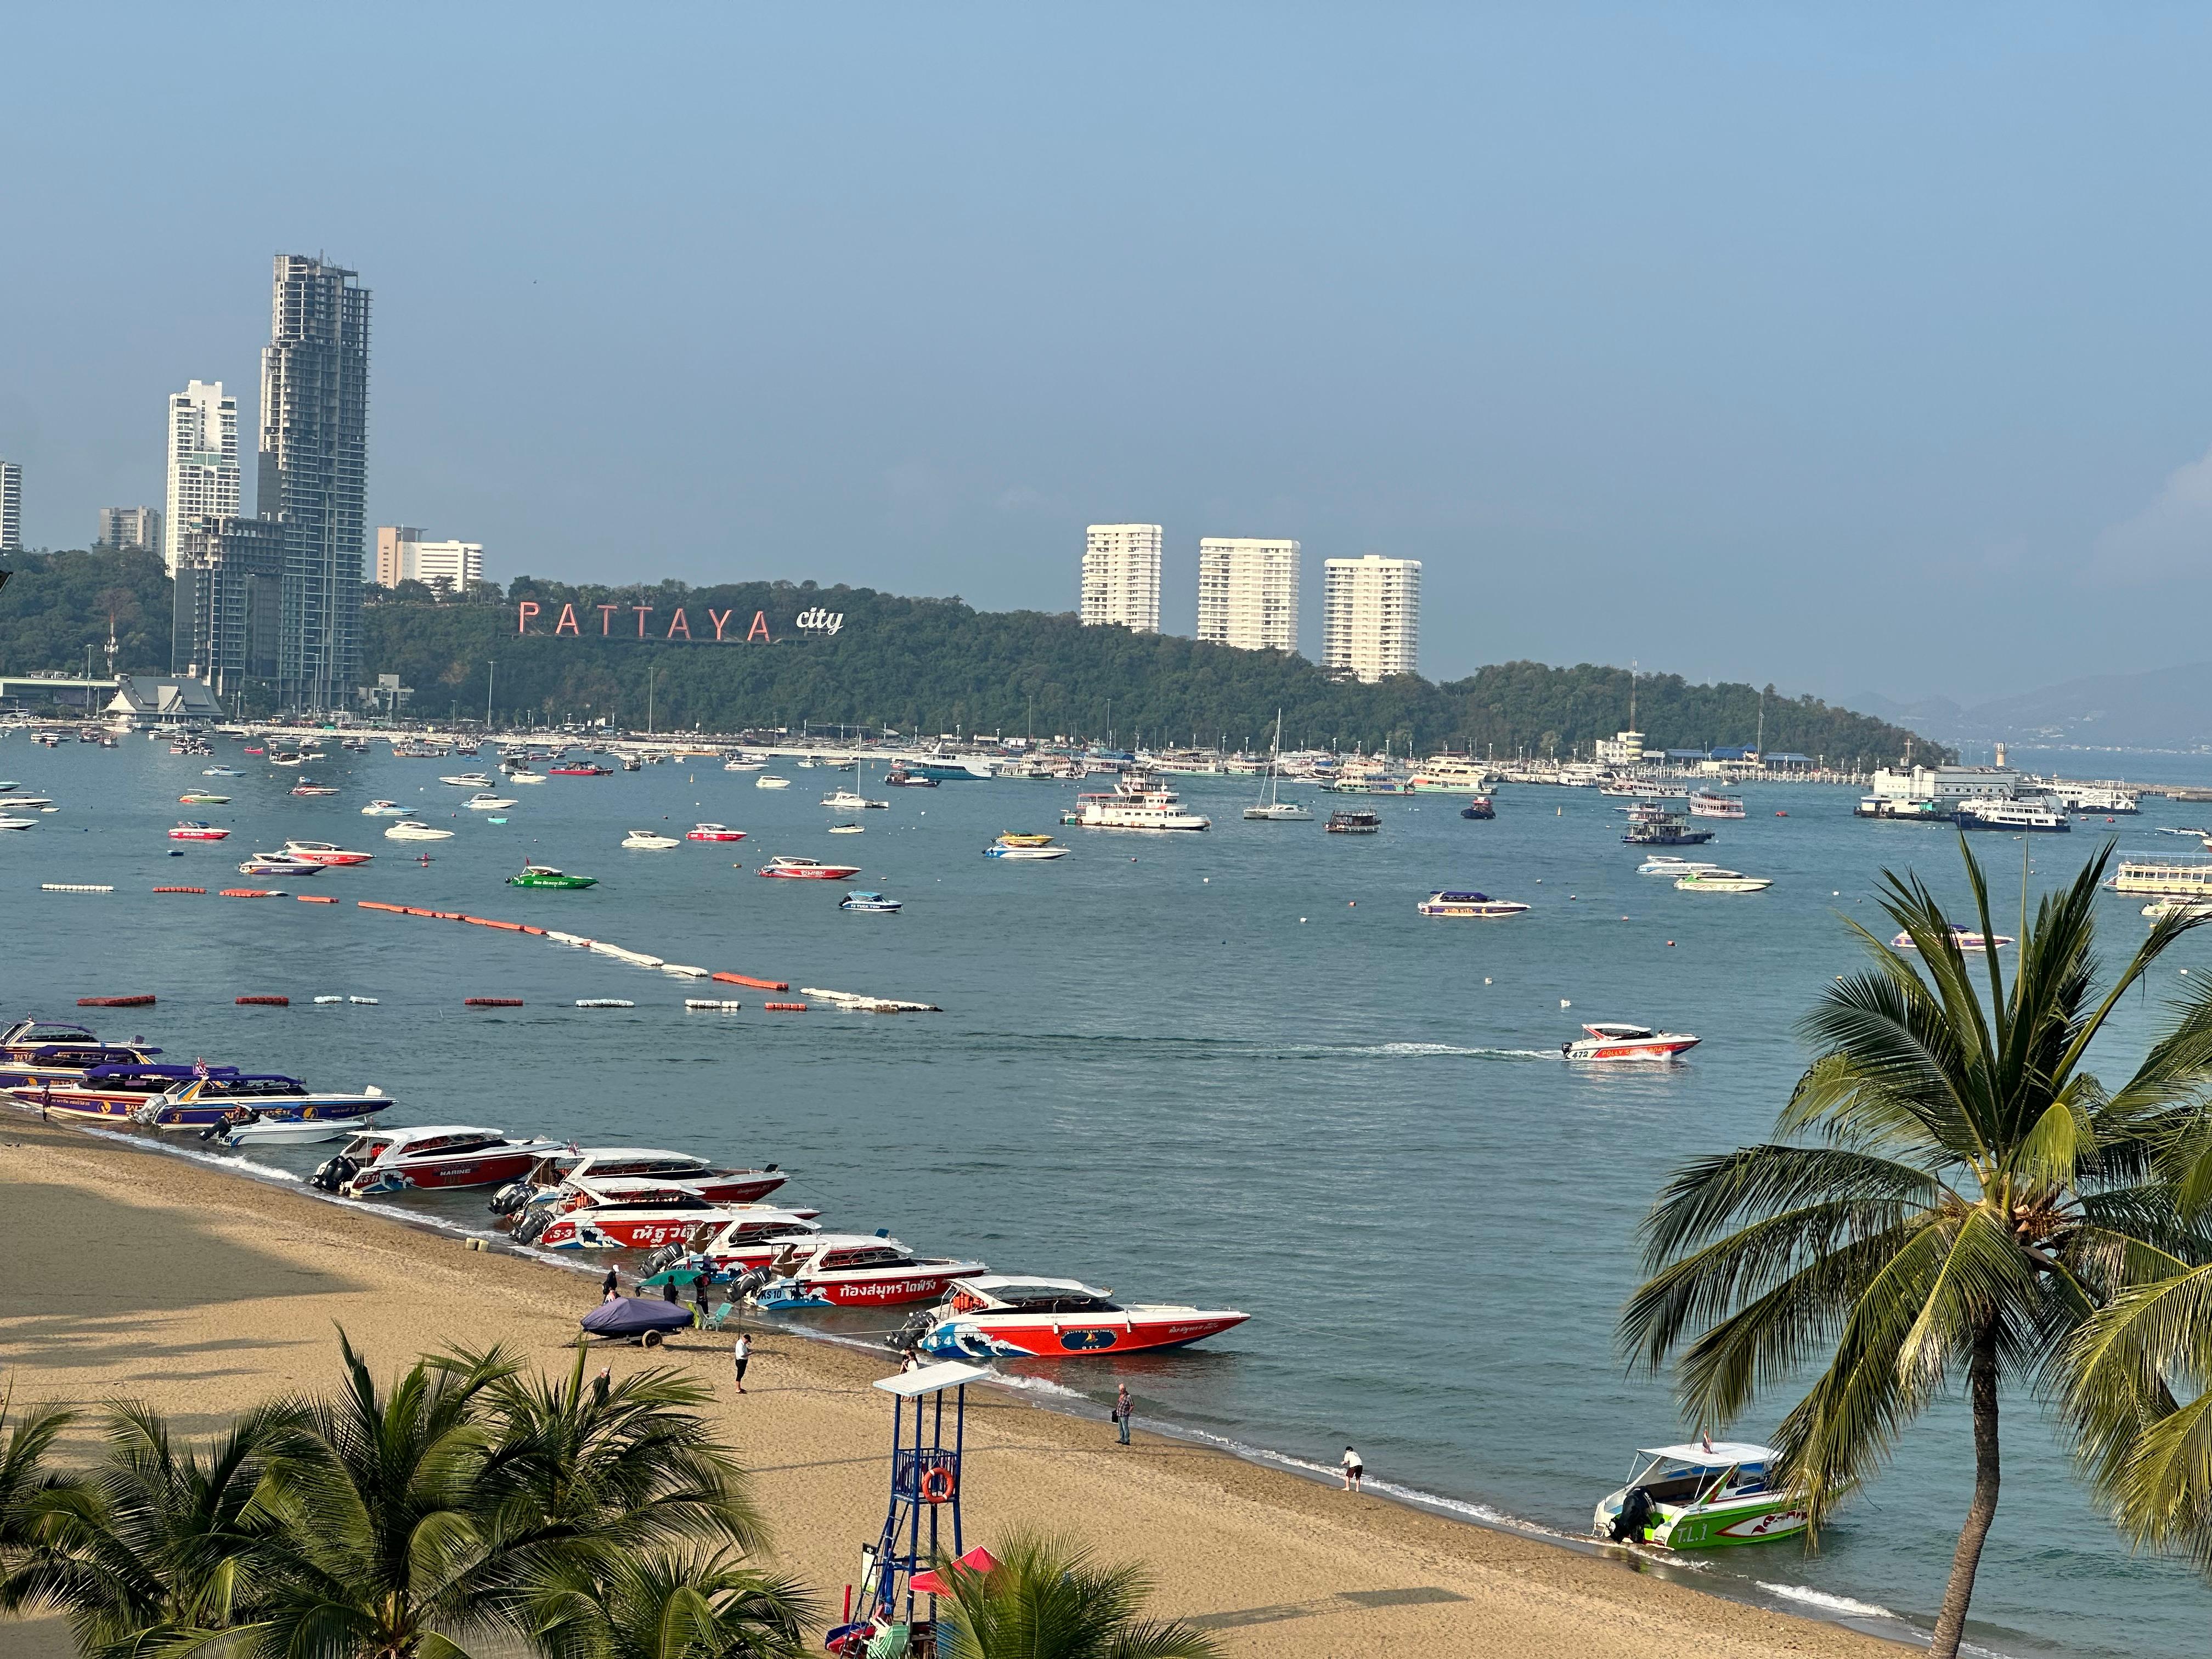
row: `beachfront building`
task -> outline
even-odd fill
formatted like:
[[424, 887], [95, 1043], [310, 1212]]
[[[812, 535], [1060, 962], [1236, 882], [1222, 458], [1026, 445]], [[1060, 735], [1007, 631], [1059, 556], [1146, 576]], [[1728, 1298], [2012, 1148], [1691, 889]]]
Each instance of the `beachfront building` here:
[[1297, 649], [1300, 544], [1295, 540], [1211, 538], [1200, 539], [1197, 623], [1198, 640], [1244, 649], [1291, 651]]
[[483, 544], [451, 540], [429, 541], [424, 531], [405, 526], [381, 526], [378, 532], [376, 580], [380, 586], [395, 586], [402, 580], [414, 580], [458, 593], [483, 579]]
[[21, 526], [21, 470], [20, 465], [0, 459], [0, 552], [21, 551], [22, 546]]
[[1333, 559], [1325, 562], [1323, 666], [1366, 683], [1417, 672], [1421, 562], [1370, 555], [1359, 559]]
[[238, 514], [241, 503], [236, 398], [225, 395], [222, 383], [194, 380], [168, 399], [166, 506], [162, 516], [163, 538], [159, 547], [172, 577], [178, 569], [179, 540], [188, 520], [199, 517], [220, 518]]
[[1085, 626], [1120, 625], [1135, 632], [1158, 632], [1164, 527], [1158, 525], [1115, 524], [1088, 526], [1081, 572], [1080, 621]]
[[278, 674], [286, 549], [285, 527], [276, 520], [241, 515], [192, 518], [181, 536], [173, 600], [172, 672], [208, 681], [218, 696], [227, 695], [246, 679], [271, 679]]
[[358, 678], [365, 525], [366, 441], [369, 291], [357, 284], [356, 273], [301, 255], [279, 255], [274, 264], [271, 342], [263, 354], [258, 503], [261, 514], [283, 524], [284, 550], [277, 672], [279, 704], [289, 711], [332, 710], [350, 703]]

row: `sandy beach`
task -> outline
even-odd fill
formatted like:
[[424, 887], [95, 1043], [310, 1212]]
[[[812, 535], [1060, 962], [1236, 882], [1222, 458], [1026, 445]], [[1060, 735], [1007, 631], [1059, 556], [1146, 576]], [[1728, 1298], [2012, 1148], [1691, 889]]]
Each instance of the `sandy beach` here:
[[[29, 1122], [0, 1120], [0, 1200], [11, 1267], [0, 1285], [0, 1367], [19, 1397], [84, 1404], [142, 1398], [196, 1435], [266, 1395], [333, 1382], [338, 1326], [386, 1372], [429, 1349], [502, 1344], [549, 1369], [564, 1367], [596, 1285], [582, 1276], [166, 1156]], [[1897, 1655], [1900, 1648], [1852, 1632], [1707, 1595], [1627, 1565], [1340, 1491], [1139, 1430], [1132, 1448], [1118, 1448], [1107, 1424], [1037, 1408], [1000, 1389], [971, 1392], [965, 1508], [971, 1543], [1023, 1528], [1074, 1531], [1109, 1559], [1142, 1559], [1158, 1579], [1157, 1609], [1203, 1621], [1231, 1655], [1307, 1659], [1399, 1650], [1564, 1659], [1644, 1659], [1656, 1652], [1721, 1659]], [[714, 1386], [716, 1429], [739, 1453], [775, 1531], [775, 1565], [805, 1577], [833, 1613], [883, 1515], [889, 1401], [867, 1384], [895, 1368], [867, 1354], [772, 1332], [759, 1336], [744, 1396], [730, 1387], [726, 1341], [702, 1334], [678, 1339], [652, 1358], [633, 1346], [604, 1347], [617, 1370], [657, 1363], [690, 1369]], [[71, 1651], [58, 1621], [0, 1626], [0, 1653], [44, 1657]], [[93, 1441], [82, 1425], [65, 1455], [88, 1460]]]

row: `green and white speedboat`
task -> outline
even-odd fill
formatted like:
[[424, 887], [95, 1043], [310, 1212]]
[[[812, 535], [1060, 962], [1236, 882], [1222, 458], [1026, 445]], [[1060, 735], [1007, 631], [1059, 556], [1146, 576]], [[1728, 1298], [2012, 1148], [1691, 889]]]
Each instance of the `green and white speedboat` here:
[[1599, 1502], [1593, 1517], [1593, 1532], [1617, 1542], [1645, 1542], [1680, 1551], [1759, 1543], [1800, 1535], [1806, 1530], [1808, 1516], [1802, 1504], [1789, 1493], [1769, 1487], [1765, 1475], [1776, 1455], [1768, 1447], [1746, 1443], [1698, 1443], [1641, 1449], [1627, 1483]]
[[596, 884], [596, 878], [568, 875], [555, 867], [538, 865], [528, 865], [518, 874], [507, 878], [507, 884], [522, 887], [571, 890], [582, 890]]

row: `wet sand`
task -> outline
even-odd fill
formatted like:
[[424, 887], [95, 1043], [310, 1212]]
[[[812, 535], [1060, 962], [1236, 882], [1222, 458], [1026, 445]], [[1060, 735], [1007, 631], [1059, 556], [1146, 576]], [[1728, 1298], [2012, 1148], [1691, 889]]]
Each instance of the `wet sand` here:
[[[571, 1364], [578, 1317], [596, 1302], [596, 1280], [514, 1255], [469, 1250], [451, 1237], [160, 1154], [10, 1118], [0, 1120], [0, 1208], [9, 1268], [0, 1282], [0, 1367], [21, 1400], [145, 1400], [195, 1436], [269, 1394], [334, 1382], [337, 1327], [387, 1373], [428, 1350], [501, 1344], [549, 1370]], [[1647, 1659], [1655, 1652], [1713, 1659], [1872, 1659], [1905, 1650], [1856, 1632], [1707, 1595], [1627, 1564], [1361, 1497], [1143, 1431], [1123, 1449], [1107, 1423], [1037, 1408], [999, 1389], [971, 1391], [964, 1504], [969, 1542], [988, 1543], [1015, 1528], [1073, 1532], [1109, 1559], [1141, 1559], [1157, 1578], [1156, 1611], [1203, 1621], [1231, 1655], [1305, 1659], [1395, 1650], [1558, 1659]], [[683, 1334], [650, 1358], [635, 1346], [603, 1346], [592, 1364], [678, 1365], [713, 1384], [716, 1429], [738, 1452], [775, 1532], [774, 1565], [805, 1577], [832, 1613], [884, 1515], [890, 1402], [868, 1383], [896, 1369], [872, 1354], [758, 1331], [744, 1396], [731, 1387], [726, 1340]], [[70, 1652], [65, 1632], [52, 1620], [0, 1627], [0, 1653], [38, 1659]], [[80, 1425], [64, 1455], [89, 1461], [93, 1436]]]

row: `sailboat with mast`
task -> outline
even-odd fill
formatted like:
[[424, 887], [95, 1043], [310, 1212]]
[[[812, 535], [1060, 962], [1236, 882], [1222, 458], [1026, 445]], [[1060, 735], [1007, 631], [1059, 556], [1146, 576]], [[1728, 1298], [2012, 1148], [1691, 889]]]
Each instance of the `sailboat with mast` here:
[[1248, 821], [1281, 822], [1312, 822], [1313, 815], [1310, 809], [1297, 803], [1279, 799], [1280, 743], [1282, 712], [1279, 709], [1273, 740], [1260, 802], [1244, 811], [1243, 816]]

